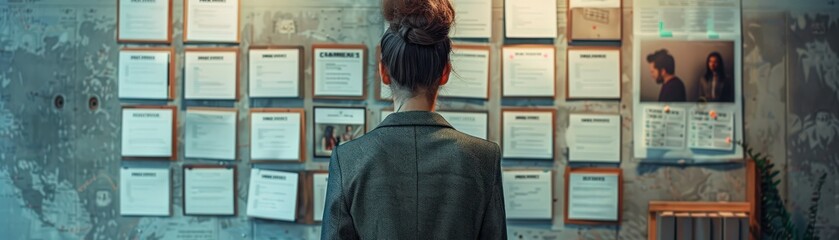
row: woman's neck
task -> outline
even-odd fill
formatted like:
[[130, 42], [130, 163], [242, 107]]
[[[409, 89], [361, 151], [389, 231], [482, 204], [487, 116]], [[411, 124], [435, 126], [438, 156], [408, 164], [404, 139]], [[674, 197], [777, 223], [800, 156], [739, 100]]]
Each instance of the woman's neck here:
[[434, 111], [435, 105], [435, 98], [430, 99], [424, 94], [416, 94], [412, 97], [408, 98], [398, 97], [394, 96], [395, 112], [420, 111]]

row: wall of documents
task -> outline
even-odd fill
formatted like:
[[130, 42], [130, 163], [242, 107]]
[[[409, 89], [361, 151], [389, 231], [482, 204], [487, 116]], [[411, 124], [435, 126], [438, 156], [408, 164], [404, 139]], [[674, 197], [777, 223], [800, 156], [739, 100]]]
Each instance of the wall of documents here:
[[[389, 91], [377, 77], [378, 41], [384, 30], [378, 0], [273, 1], [269, 0], [82, 0], [74, 1], [0, 1], [0, 86], [0, 216], [0, 230], [11, 239], [110, 239], [114, 238], [215, 239], [319, 239], [331, 150], [374, 129], [393, 109]], [[735, 143], [746, 140], [773, 157], [786, 184], [781, 191], [794, 202], [793, 216], [804, 219], [809, 201], [809, 190], [818, 169], [839, 169], [836, 162], [839, 141], [832, 137], [839, 114], [834, 105], [839, 91], [830, 80], [835, 74], [837, 19], [838, 5], [824, 1], [808, 1], [794, 6], [786, 1], [680, 0], [452, 0], [459, 18], [451, 33], [453, 74], [440, 93], [437, 111], [459, 131], [501, 144], [509, 239], [642, 239], [646, 237], [646, 207], [650, 200], [744, 201], [743, 150]], [[839, 219], [824, 219], [818, 227], [824, 239], [839, 238]], [[823, 216], [837, 215], [839, 199], [826, 196], [820, 204]], [[836, 196], [836, 188], [821, 195]]]

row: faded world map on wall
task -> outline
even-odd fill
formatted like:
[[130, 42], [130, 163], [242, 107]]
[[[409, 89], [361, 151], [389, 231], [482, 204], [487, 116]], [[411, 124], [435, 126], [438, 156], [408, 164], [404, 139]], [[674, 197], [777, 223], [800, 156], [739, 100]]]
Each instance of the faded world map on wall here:
[[[116, 72], [119, 46], [115, 41], [116, 10], [112, 0], [98, 4], [53, 4], [43, 1], [0, 1], [0, 216], [14, 216], [0, 218], [0, 239], [309, 239], [318, 237], [319, 227], [249, 219], [242, 214], [236, 217], [182, 217], [181, 192], [173, 191], [173, 217], [120, 217], [118, 208], [120, 103], [117, 99]], [[828, 172], [828, 182], [823, 190], [818, 229], [823, 239], [839, 239], [839, 197], [839, 151], [839, 65], [838, 15], [783, 13], [753, 19], [744, 13], [744, 91], [748, 97], [745, 108], [746, 136], [750, 141], [767, 143], [764, 150], [780, 159], [788, 159], [788, 189], [797, 223], [804, 223], [815, 175]], [[743, 200], [744, 176], [730, 164], [719, 167], [648, 167], [623, 157], [626, 186], [624, 220], [620, 228], [596, 228], [562, 225], [561, 220], [537, 224], [516, 222], [510, 225], [511, 237], [527, 239], [640, 239], [646, 236], [645, 206], [651, 200]], [[242, 7], [242, 49], [251, 45], [290, 44], [308, 45], [317, 42], [363, 42], [370, 47], [375, 45], [383, 26], [377, 9], [367, 1], [358, 0], [333, 2], [365, 2], [362, 7], [310, 7], [286, 8], [270, 1], [258, 0], [259, 6]], [[181, 51], [181, 4], [175, 0], [174, 46]], [[242, 170], [238, 187], [238, 210], [245, 210], [248, 171]], [[149, 163], [174, 169], [172, 190], [181, 190], [179, 168], [183, 161], [175, 163]], [[558, 105], [561, 115], [600, 103]], [[494, 6], [494, 31], [501, 33], [501, 6]], [[472, 102], [445, 102], [446, 107], [476, 107]], [[491, 39], [490, 43], [497, 52], [504, 40]], [[617, 103], [603, 108], [625, 113]], [[270, 105], [272, 101], [251, 101], [252, 106]], [[624, 137], [624, 149], [631, 149], [630, 136]], [[248, 169], [247, 160], [241, 160], [238, 169]], [[561, 137], [566, 127], [560, 122], [557, 132]], [[632, 39], [625, 34], [624, 44], [631, 46]], [[624, 134], [631, 132], [628, 122], [624, 122]], [[91, 107], [90, 98], [97, 98], [99, 104]], [[563, 52], [565, 43], [558, 40], [557, 46]], [[625, 77], [623, 84], [630, 86], [632, 80]], [[172, 104], [185, 106], [178, 99]], [[527, 101], [513, 101], [527, 106]]]

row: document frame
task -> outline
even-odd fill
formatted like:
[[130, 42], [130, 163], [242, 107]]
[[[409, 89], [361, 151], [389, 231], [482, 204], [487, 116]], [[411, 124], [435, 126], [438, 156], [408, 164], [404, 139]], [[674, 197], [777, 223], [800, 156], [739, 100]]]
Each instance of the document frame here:
[[[622, 57], [623, 57], [622, 52], [620, 47], [600, 46], [568, 46], [565, 52], [566, 53], [565, 68], [566, 66], [565, 77], [565, 92], [566, 100], [616, 100], [620, 101], [624, 89], [621, 83], [621, 78], [623, 75], [623, 70], [622, 66], [623, 62]], [[570, 50], [579, 50], [610, 51], [616, 51], [618, 54], [618, 59], [619, 63], [618, 70], [618, 78], [614, 81], [618, 81], [619, 90], [618, 95], [613, 97], [571, 97], [570, 82], [571, 82], [570, 75], [570, 61], [568, 60], [570, 56]]]
[[[182, 193], [183, 203], [182, 214], [185, 216], [238, 216], [238, 200], [236, 195], [238, 191], [237, 186], [238, 182], [238, 178], [237, 167], [234, 165], [219, 165], [197, 164], [187, 164], [182, 167], [183, 174], [182, 175]], [[223, 214], [187, 214], [186, 209], [187, 202], [186, 191], [186, 171], [194, 169], [232, 169], [233, 173], [233, 215]]]
[[[486, 68], [487, 68], [487, 78], [485, 79], [487, 87], [487, 91], [483, 97], [472, 97], [452, 95], [442, 95], [438, 94], [439, 98], [460, 99], [472, 99], [489, 100], [491, 88], [490, 84], [490, 80], [492, 76], [491, 68], [492, 62], [492, 53], [491, 46], [487, 45], [463, 44], [452, 44], [452, 50], [460, 49], [469, 50], [477, 50], [486, 51], [488, 60]], [[456, 73], [454, 68], [451, 73]], [[449, 76], [449, 81], [453, 80]], [[441, 88], [445, 86], [444, 84]]]
[[[311, 50], [312, 56], [311, 65], [312, 63], [312, 86], [311, 91], [313, 99], [332, 99], [355, 100], [367, 100], [367, 78], [368, 58], [367, 53], [368, 51], [366, 45], [362, 44], [340, 44], [320, 43], [318, 44], [312, 44]], [[316, 59], [315, 52], [319, 49], [329, 49], [352, 50], [362, 50], [362, 58], [363, 64], [361, 85], [362, 83], [362, 95], [358, 96], [349, 96], [327, 95], [316, 95], [315, 92], [317, 78]]]
[[241, 11], [241, 5], [242, 0], [234, 0], [237, 1], [237, 22], [236, 41], [210, 41], [198, 39], [191, 39], [188, 37], [189, 13], [188, 15], [189, 9], [189, 0], [183, 0], [183, 43], [232, 43], [239, 44], [241, 41], [241, 18], [242, 20]]
[[303, 181], [301, 181], [300, 186], [301, 191], [299, 193], [300, 198], [298, 206], [298, 223], [309, 224], [315, 224], [323, 221], [314, 221], [314, 204], [316, 204], [314, 198], [314, 174], [327, 174], [330, 172], [327, 170], [309, 170], [301, 174]]
[[[176, 52], [174, 48], [170, 47], [153, 47], [149, 48], [139, 47], [125, 47], [121, 49], [120, 48], [120, 52], [124, 51], [145, 52], [165, 52], [169, 53], [168, 75], [168, 86], [169, 84], [168, 92], [169, 90], [167, 101], [172, 101], [175, 97], [176, 74], [175, 76], [177, 66], [176, 61]], [[127, 98], [130, 99], [135, 99], [133, 98]]]
[[178, 156], [178, 143], [177, 139], [178, 135], [178, 122], [177, 115], [178, 113], [177, 106], [159, 106], [137, 105], [123, 105], [121, 112], [127, 109], [139, 109], [162, 110], [167, 110], [172, 111], [172, 149], [170, 157], [151, 157], [131, 156], [127, 156], [123, 155], [120, 157], [124, 160], [163, 160], [176, 161]]
[[121, 1], [131, 1], [129, 0], [117, 0], [117, 16], [116, 14], [117, 21], [116, 25], [117, 29], [116, 37], [118, 43], [161, 43], [170, 44], [172, 43], [173, 27], [172, 23], [173, 17], [173, 0], [168, 0], [168, 8], [167, 31], [167, 39], [144, 39], [122, 38], [120, 36], [120, 21]]
[[[456, 113], [471, 114], [482, 114], [487, 116], [486, 129], [487, 135], [487, 139], [484, 139], [488, 141], [489, 141], [491, 129], [489, 125], [490, 118], [489, 111], [487, 110], [469, 110], [447, 109], [435, 109], [434, 113], [435, 112], [439, 114], [440, 113], [451, 113], [458, 114]], [[476, 137], [478, 136], [473, 136]]]
[[502, 155], [502, 159], [525, 160], [554, 160], [556, 157], [555, 147], [556, 141], [556, 110], [554, 109], [538, 108], [534, 109], [524, 108], [501, 108], [501, 115], [499, 120], [501, 128], [500, 135], [500, 140], [502, 152], [504, 148], [503, 143], [504, 145], [504, 113], [509, 112], [528, 112], [547, 113], [551, 113], [552, 117], [551, 122], [551, 130], [550, 128], [551, 136], [551, 150], [550, 148], [551, 158], [524, 158], [512, 157], [504, 158]]
[[[166, 167], [167, 173], [169, 178], [168, 185], [169, 199], [167, 199], [168, 204], [168, 210], [167, 215], [163, 215], [159, 216], [155, 215], [133, 214], [122, 214], [120, 207], [117, 207], [116, 211], [120, 212], [119, 215], [121, 217], [170, 217], [174, 214], [172, 197], [173, 197], [175, 193], [173, 187], [174, 185], [173, 181], [174, 173], [170, 167]], [[120, 166], [120, 171], [124, 170], [135, 169], [157, 169], [159, 168], [145, 167], [138, 167]], [[122, 204], [122, 197], [116, 202], [121, 206]], [[115, 184], [121, 188], [120, 184], [124, 181], [120, 178], [120, 183]], [[120, 194], [120, 190], [117, 190], [116, 194]]]
[[[241, 54], [239, 48], [233, 47], [228, 48], [184, 48], [184, 67], [186, 67], [186, 59], [187, 61], [186, 52], [231, 52], [235, 53], [236, 59], [236, 63], [235, 90], [234, 99], [215, 99], [195, 98], [191, 98], [187, 99], [184, 92], [183, 100], [209, 100], [230, 101], [228, 100], [238, 101], [241, 97], [240, 89], [241, 61]], [[181, 77], [184, 78], [183, 84], [185, 85], [187, 76], [184, 69], [184, 75]]]
[[367, 133], [369, 129], [368, 122], [368, 112], [366, 107], [344, 106], [313, 106], [312, 109], [312, 131], [314, 135], [312, 139], [313, 148], [312, 151], [314, 158], [330, 158], [332, 155], [324, 155], [318, 153], [318, 137], [319, 133], [318, 128], [319, 123], [317, 121], [317, 109], [330, 109], [334, 110], [338, 109], [359, 110], [364, 111], [363, 118], [364, 123], [360, 124], [343, 124], [346, 125], [361, 125], [363, 134], [361, 136]]
[[[253, 134], [252, 121], [254, 113], [295, 113], [300, 115], [300, 122], [299, 151], [299, 155], [297, 159], [263, 159], [255, 160], [251, 158], [250, 161], [254, 163], [301, 163], [305, 161], [306, 149], [306, 116], [305, 109], [301, 108], [252, 108], [249, 113], [249, 119], [248, 123], [249, 131], [251, 135]], [[248, 138], [249, 145], [253, 145]]]
[[[249, 47], [248, 52], [249, 57], [250, 55], [250, 50], [298, 50], [299, 55], [298, 64], [299, 64], [298, 69], [299, 72], [297, 97], [256, 97], [256, 98], [269, 99], [273, 98], [284, 99], [303, 99], [304, 97], [305, 61], [304, 50], [304, 46], [300, 45], [280, 45], [276, 46], [268, 45], [257, 45]], [[251, 77], [250, 66], [251, 62], [248, 59], [248, 83], [250, 88], [251, 81]], [[250, 90], [247, 95], [251, 98], [254, 98], [250, 96]]]
[[[622, 169], [618, 168], [596, 168], [592, 167], [586, 168], [576, 168], [566, 167], [564, 177], [564, 209], [563, 218], [565, 224], [588, 225], [619, 225], [622, 219], [623, 201], [623, 180]], [[616, 221], [579, 220], [573, 219], [569, 219], [569, 197], [570, 175], [574, 173], [581, 173], [604, 174], [617, 175], [618, 181], [618, 212]]]
[[[568, 116], [569, 124], [570, 129], [571, 120], [570, 122], [571, 115], [593, 115], [597, 116], [606, 117], [617, 116], [619, 120], [618, 125], [619, 125], [618, 134], [618, 138], [622, 142], [623, 135], [622, 126], [623, 116], [619, 113], [608, 113], [586, 112], [575, 112], [571, 111]], [[619, 150], [619, 157], [618, 161], [607, 162], [603, 161], [578, 160], [572, 160], [570, 156], [572, 149], [568, 145], [567, 162], [570, 163], [596, 163], [615, 164], [619, 164], [622, 160], [623, 156], [622, 149], [622, 145]], [[569, 129], [566, 129], [566, 134], [567, 135]], [[566, 140], [566, 144], [567, 146], [568, 141]], [[567, 138], [571, 136], [565, 136]]]
[[375, 91], [376, 100], [383, 101], [388, 101], [392, 102], [392, 99], [382, 95], [383, 88], [388, 87], [389, 87], [382, 82], [382, 79], [379, 73], [379, 64], [381, 64], [381, 47], [382, 46], [378, 45], [376, 47], [376, 51], [375, 55], [376, 61], [374, 65], [374, 70], [375, 69], [374, 73], [375, 89], [376, 93]]
[[[551, 218], [549, 219], [544, 219], [522, 218], [511, 218], [507, 217], [506, 220], [535, 220], [539, 221], [546, 220], [553, 221], [555, 212], [557, 210], [554, 204], [557, 198], [555, 188], [556, 190], [556, 172], [552, 169], [539, 169], [517, 168], [502, 168], [502, 176], [504, 172], [510, 172], [533, 173], [537, 173], [550, 172], [551, 180], [550, 178], [551, 189], [548, 190], [551, 191], [551, 202], [550, 206]], [[505, 198], [507, 197], [505, 196], [501, 196]], [[507, 200], [505, 199], [505, 203]]]
[[[231, 108], [209, 107], [188, 107], [186, 110], [187, 112], [192, 111], [198, 111], [221, 112], [232, 112], [236, 114], [236, 120], [235, 143], [236, 141], [238, 144], [239, 132], [238, 125], [239, 127], [238, 112], [238, 108]], [[239, 159], [239, 147], [237, 143], [234, 150], [234, 154], [235, 158], [231, 160], [221, 159], [209, 159], [215, 161], [235, 161]], [[195, 159], [208, 159], [201, 157], [188, 157], [184, 156], [184, 158]], [[186, 136], [184, 139], [184, 144], [186, 144]], [[184, 149], [184, 154], [186, 154], [186, 149]], [[186, 116], [184, 116], [185, 122], [186, 120]], [[186, 121], [185, 124], [185, 129], [186, 127]]]
[[570, 4], [571, 0], [566, 0], [566, 23], [567, 21], [566, 35], [569, 42], [573, 44], [575, 40], [576, 41], [586, 41], [609, 42], [618, 42], [622, 41], [624, 31], [623, 16], [623, 6], [624, 8], [623, 0], [620, 0], [619, 13], [619, 18], [621, 22], [619, 32], [620, 39], [589, 39], [583, 38], [577, 39], [573, 38], [572, 31], [573, 22], [572, 21], [573, 16], [572, 13], [572, 8]]
[[500, 55], [503, 55], [504, 49], [511, 48], [519, 48], [540, 49], [544, 50], [550, 48], [554, 55], [554, 59], [551, 59], [554, 63], [552, 74], [553, 78], [552, 80], [554, 84], [553, 91], [552, 89], [553, 94], [549, 96], [547, 95], [530, 96], [526, 95], [509, 95], [505, 94], [504, 77], [504, 69], [505, 57], [501, 56], [501, 65], [500, 69], [501, 81], [500, 85], [502, 98], [520, 99], [529, 98], [555, 98], [557, 93], [556, 86], [557, 69], [556, 64], [556, 46], [552, 45], [542, 44], [512, 44], [501, 46], [501, 51]]

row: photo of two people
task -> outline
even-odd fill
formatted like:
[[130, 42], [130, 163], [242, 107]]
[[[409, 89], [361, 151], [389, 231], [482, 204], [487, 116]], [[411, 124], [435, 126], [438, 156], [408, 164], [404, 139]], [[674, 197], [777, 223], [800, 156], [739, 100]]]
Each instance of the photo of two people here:
[[316, 141], [316, 150], [315, 155], [318, 157], [330, 157], [333, 149], [339, 145], [350, 141], [363, 135], [364, 127], [362, 124], [317, 124], [316, 129], [316, 136], [320, 136]]
[[716, 102], [733, 103], [735, 99], [736, 87], [734, 73], [734, 41], [688, 41], [655, 40], [641, 42], [641, 76], [639, 80], [641, 84], [641, 102]]

